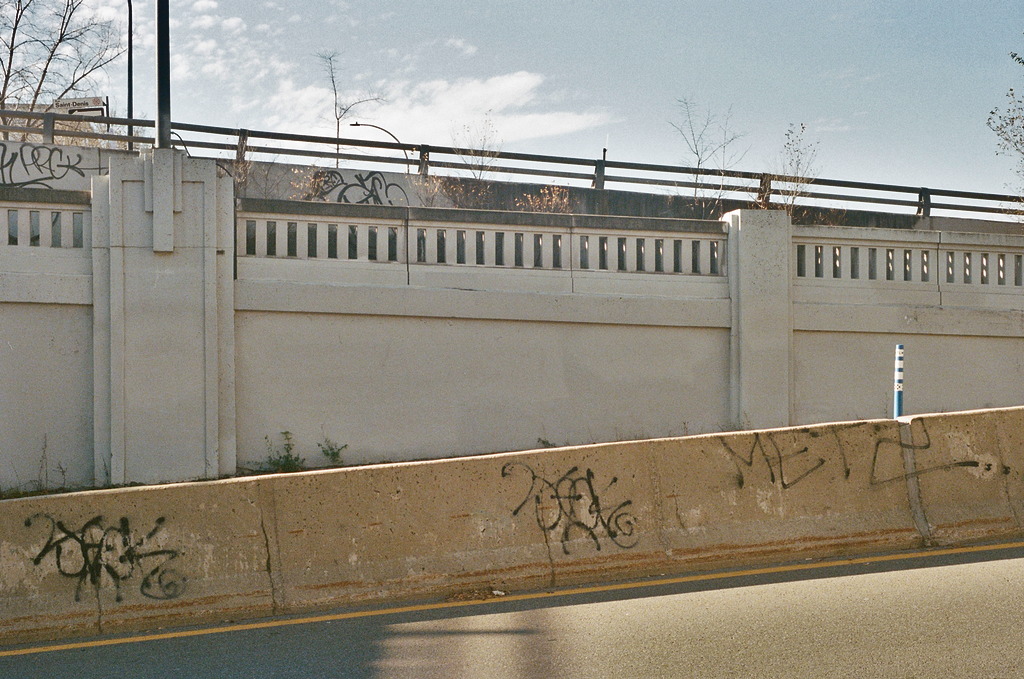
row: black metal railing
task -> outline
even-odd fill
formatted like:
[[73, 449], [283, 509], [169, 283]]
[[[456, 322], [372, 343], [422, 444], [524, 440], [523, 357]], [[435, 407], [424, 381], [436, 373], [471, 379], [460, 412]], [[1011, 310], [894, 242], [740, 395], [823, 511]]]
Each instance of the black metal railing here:
[[[424, 176], [432, 173], [493, 178], [574, 182], [597, 189], [620, 188], [633, 191], [688, 190], [694, 198], [753, 202], [765, 206], [788, 202], [825, 207], [846, 208], [863, 205], [906, 208], [923, 217], [939, 211], [993, 215], [1024, 215], [1023, 196], [743, 171], [497, 151], [492, 150], [294, 134], [172, 122], [173, 145], [191, 152], [202, 149], [241, 159], [274, 158], [343, 160], [391, 167], [400, 166]], [[5, 138], [53, 143], [58, 139], [87, 139], [152, 146], [154, 138], [111, 131], [112, 127], [154, 128], [154, 121], [111, 117], [85, 117], [65, 114], [0, 110], [0, 133]]]

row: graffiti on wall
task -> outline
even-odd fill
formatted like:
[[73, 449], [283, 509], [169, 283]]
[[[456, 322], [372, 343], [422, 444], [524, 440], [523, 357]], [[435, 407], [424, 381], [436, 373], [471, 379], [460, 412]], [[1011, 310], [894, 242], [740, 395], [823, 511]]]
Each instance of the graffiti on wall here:
[[65, 147], [27, 144], [11, 142], [0, 142], [0, 187], [9, 188], [72, 188], [63, 184], [70, 178], [81, 178], [104, 173], [105, 169], [99, 163], [97, 154], [91, 152], [89, 160], [80, 150]]
[[[502, 468], [501, 477], [522, 476], [530, 482], [522, 501], [513, 509], [512, 516], [517, 516], [528, 505], [532, 507], [536, 522], [547, 540], [549, 535], [554, 535], [560, 541], [564, 555], [568, 555], [572, 539], [578, 535], [590, 539], [598, 551], [602, 550], [602, 539], [606, 539], [616, 546], [626, 549], [634, 547], [639, 539], [635, 535], [636, 517], [627, 510], [632, 504], [631, 500], [622, 501], [612, 507], [604, 506], [599, 494], [595, 475], [592, 470], [581, 471], [575, 466], [553, 481], [538, 474], [529, 466], [520, 462], [508, 462]], [[605, 493], [619, 481], [614, 477], [600, 492]]]
[[182, 555], [179, 551], [154, 546], [165, 521], [163, 517], [158, 518], [149, 532], [143, 535], [133, 530], [128, 519], [123, 516], [116, 525], [107, 524], [102, 516], [95, 516], [76, 529], [71, 529], [63, 522], [47, 514], [36, 514], [25, 519], [25, 527], [44, 525], [48, 531], [45, 543], [32, 560], [34, 565], [41, 566], [51, 563], [59, 574], [75, 581], [75, 601], [80, 601], [83, 589], [90, 587], [98, 594], [108, 581], [115, 590], [116, 601], [123, 601], [123, 587], [130, 581], [138, 580], [140, 593], [150, 599], [175, 599], [185, 591], [186, 578], [172, 567], [175, 560]]
[[[810, 429], [799, 430], [798, 444], [787, 443], [786, 438], [793, 438], [792, 432], [756, 432], [744, 443], [732, 442], [725, 436], [717, 437], [721, 450], [736, 466], [735, 484], [742, 489], [747, 482], [747, 475], [764, 473], [763, 479], [783, 490], [789, 490], [814, 475], [829, 474], [834, 478], [849, 480], [854, 469], [851, 459], [856, 459], [854, 451], [849, 451], [841, 435], [843, 430], [863, 426], [856, 424], [831, 426], [828, 433]], [[972, 470], [979, 475], [986, 476], [994, 473], [1009, 474], [1011, 469], [989, 455], [923, 466], [908, 472], [903, 465], [903, 452], [921, 453], [930, 451], [932, 444], [926, 421], [913, 420], [913, 434], [908, 442], [899, 438], [879, 437], [875, 440], [867, 476], [870, 486], [880, 486], [938, 472], [959, 469]], [[814, 440], [829, 435], [828, 448], [836, 453], [822, 456], [814, 451]], [[894, 465], [900, 472], [890, 471]]]
[[348, 180], [339, 170], [316, 170], [309, 179], [309, 190], [302, 198], [306, 200], [331, 200], [342, 203], [373, 205], [407, 206], [409, 202], [407, 193], [398, 183], [392, 182], [380, 171], [371, 171], [363, 173], [353, 173]]

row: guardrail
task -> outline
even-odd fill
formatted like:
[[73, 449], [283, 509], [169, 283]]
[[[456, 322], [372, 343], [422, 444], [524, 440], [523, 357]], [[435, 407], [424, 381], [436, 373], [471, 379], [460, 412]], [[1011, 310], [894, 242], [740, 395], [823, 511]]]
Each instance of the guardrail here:
[[[188, 151], [201, 149], [232, 154], [236, 160], [250, 159], [256, 156], [354, 161], [391, 167], [400, 166], [425, 176], [432, 172], [457, 176], [471, 175], [575, 184], [602, 190], [614, 186], [643, 191], [688, 189], [698, 201], [741, 201], [767, 207], [783, 202], [846, 209], [867, 205], [888, 208], [906, 208], [925, 218], [940, 210], [955, 214], [1024, 215], [1024, 196], [754, 172], [570, 157], [429, 145], [293, 134], [180, 123], [172, 123], [173, 144]], [[110, 126], [153, 128], [154, 121], [111, 117], [84, 117], [64, 114], [0, 110], [0, 132], [53, 143], [56, 138], [103, 140], [143, 146], [153, 144], [153, 137], [111, 133]], [[58, 126], [73, 122], [78, 130]], [[107, 132], [96, 132], [95, 126], [106, 126]]]

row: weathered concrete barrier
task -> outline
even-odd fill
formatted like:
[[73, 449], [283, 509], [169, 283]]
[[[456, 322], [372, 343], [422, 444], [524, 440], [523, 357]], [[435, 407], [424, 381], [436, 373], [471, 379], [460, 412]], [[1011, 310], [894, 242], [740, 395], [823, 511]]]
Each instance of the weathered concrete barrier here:
[[632, 442], [196, 483], [88, 492], [0, 501], [0, 641], [10, 641], [160, 626], [174, 622], [239, 618], [383, 598], [445, 595], [487, 586], [505, 590], [544, 587], [601, 579], [741, 565], [1006, 536], [1020, 532], [1024, 500], [1023, 407], [910, 418]]

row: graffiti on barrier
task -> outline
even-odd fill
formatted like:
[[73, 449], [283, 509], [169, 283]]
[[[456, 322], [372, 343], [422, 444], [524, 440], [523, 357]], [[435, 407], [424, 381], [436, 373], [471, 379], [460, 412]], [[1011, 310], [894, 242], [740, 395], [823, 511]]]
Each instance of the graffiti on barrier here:
[[303, 199], [308, 200], [330, 200], [335, 191], [334, 201], [342, 203], [373, 205], [405, 206], [409, 204], [408, 195], [400, 184], [389, 181], [381, 171], [372, 171], [364, 173], [354, 173], [350, 181], [338, 170], [317, 170], [309, 180], [310, 189]]
[[[793, 432], [755, 432], [748, 438], [730, 439], [724, 436], [716, 437], [722, 451], [736, 466], [735, 485], [741, 489], [747, 484], [749, 475], [758, 473], [761, 468], [767, 481], [783, 490], [789, 490], [814, 475], [827, 474], [845, 481], [850, 479], [855, 467], [850, 459], [857, 459], [853, 451], [848, 451], [841, 434], [846, 429], [863, 426], [854, 422], [846, 426], [838, 425], [830, 427], [830, 433], [809, 429], [796, 430], [795, 444]], [[933, 446], [926, 422], [922, 420], [914, 420], [907, 438], [878, 437], [875, 441], [867, 476], [870, 486], [878, 486], [938, 472], [959, 469], [972, 469], [983, 476], [994, 473], [1009, 474], [1011, 469], [994, 458], [972, 458], [925, 466], [908, 472], [903, 466], [903, 453], [911, 451], [917, 453], [929, 451]], [[827, 448], [830, 452], [826, 455], [815, 452], [815, 440], [823, 436], [830, 438]], [[900, 472], [884, 471], [892, 467], [895, 462]]]
[[[596, 550], [602, 550], [602, 538], [606, 538], [618, 547], [626, 549], [634, 547], [639, 539], [635, 533], [636, 517], [627, 510], [632, 504], [631, 500], [622, 501], [610, 509], [602, 505], [592, 470], [580, 471], [576, 465], [552, 482], [538, 474], [530, 466], [520, 462], [508, 462], [501, 469], [502, 478], [510, 477], [518, 471], [529, 480], [529, 487], [523, 499], [513, 510], [513, 516], [517, 516], [528, 505], [532, 504], [536, 522], [547, 541], [548, 535], [556, 535], [561, 543], [563, 553], [568, 555], [570, 542], [577, 533], [593, 541]], [[601, 492], [605, 492], [619, 481], [614, 476]]]
[[75, 601], [80, 601], [82, 592], [86, 585], [92, 587], [97, 594], [107, 579], [113, 584], [117, 602], [122, 601], [122, 585], [134, 578], [140, 579], [139, 590], [143, 596], [153, 599], [175, 599], [185, 591], [186, 578], [169, 565], [182, 554], [177, 550], [152, 547], [165, 521], [163, 517], [157, 519], [152, 529], [143, 536], [133, 531], [127, 518], [122, 517], [116, 525], [107, 525], [102, 516], [95, 516], [77, 529], [69, 529], [65, 523], [47, 514], [36, 514], [25, 520], [25, 527], [41, 524], [47, 525], [49, 532], [45, 544], [31, 561], [38, 567], [51, 555], [56, 569], [60, 575], [75, 580]]
[[105, 169], [97, 163], [92, 165], [80, 151], [64, 147], [0, 142], [0, 187], [11, 188], [66, 188], [58, 184], [69, 177], [83, 177], [105, 173]]

